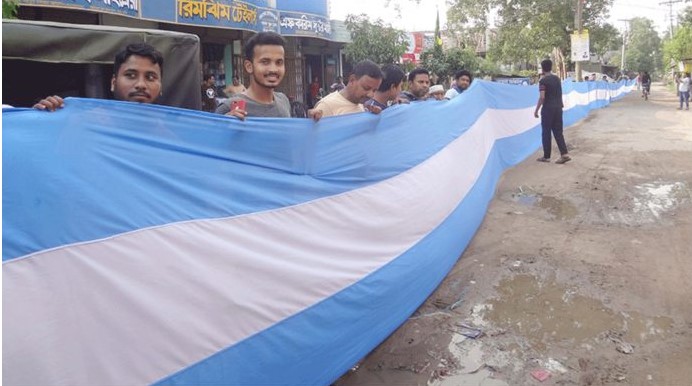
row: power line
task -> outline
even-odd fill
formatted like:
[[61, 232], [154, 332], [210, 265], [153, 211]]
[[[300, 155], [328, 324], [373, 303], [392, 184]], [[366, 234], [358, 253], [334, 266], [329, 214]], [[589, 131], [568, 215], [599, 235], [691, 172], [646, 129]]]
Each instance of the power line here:
[[625, 30], [623, 33], [622, 51], [621, 62], [621, 71], [624, 71], [625, 65], [625, 56], [626, 40], [628, 32], [629, 26], [629, 22], [633, 19], [620, 19], [617, 21], [621, 21], [625, 22]]
[[668, 5], [669, 7], [670, 28], [670, 36], [672, 39], [673, 31], [673, 4], [682, 2], [682, 0], [667, 0], [669, 1], [664, 1], [659, 3], [659, 5]]

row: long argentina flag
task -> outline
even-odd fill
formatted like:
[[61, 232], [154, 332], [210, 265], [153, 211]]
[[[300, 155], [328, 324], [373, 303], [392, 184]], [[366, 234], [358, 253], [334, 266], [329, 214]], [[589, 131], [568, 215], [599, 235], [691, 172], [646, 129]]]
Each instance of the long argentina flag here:
[[[3, 110], [3, 378], [5, 385], [128, 385], [132, 384], [209, 385], [330, 384], [394, 331], [430, 294], [450, 270], [479, 227], [502, 170], [522, 161], [540, 147], [540, 121], [532, 117], [538, 89], [476, 81], [469, 91], [450, 101], [432, 101], [393, 107], [378, 115], [366, 113], [324, 119], [317, 123], [304, 119], [250, 119], [245, 122], [195, 111], [102, 100], [68, 99], [65, 108], [52, 114], [23, 108]], [[631, 90], [632, 83], [564, 83], [565, 124], [571, 124]]]

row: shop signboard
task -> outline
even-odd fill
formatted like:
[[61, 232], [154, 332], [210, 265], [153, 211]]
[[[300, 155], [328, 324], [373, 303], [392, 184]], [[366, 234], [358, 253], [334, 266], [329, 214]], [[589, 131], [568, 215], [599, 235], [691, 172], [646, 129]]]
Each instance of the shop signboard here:
[[120, 14], [133, 17], [137, 17], [139, 14], [139, 4], [140, 0], [21, 0], [18, 2], [22, 5], [32, 5], [47, 6], [59, 8], [76, 8], [91, 11]]
[[[276, 32], [286, 36], [302, 36], [332, 39], [332, 30], [330, 21], [327, 16], [303, 11], [296, 11], [296, 5], [290, 2], [291, 10], [283, 10], [273, 6], [275, 2], [263, 0], [118, 0], [18, 0], [21, 5], [76, 9], [95, 12], [112, 13], [145, 20], [210, 27], [247, 30], [256, 32], [267, 31]], [[315, 8], [314, 3], [310, 9]]]

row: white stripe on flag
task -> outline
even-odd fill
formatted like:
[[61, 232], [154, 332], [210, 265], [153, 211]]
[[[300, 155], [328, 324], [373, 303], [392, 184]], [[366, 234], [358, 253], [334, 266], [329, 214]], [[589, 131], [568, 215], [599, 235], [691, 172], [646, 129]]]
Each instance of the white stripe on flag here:
[[521, 133], [538, 125], [531, 108], [516, 110], [487, 110], [466, 133], [423, 163], [395, 177], [367, 187], [291, 207], [224, 219], [191, 221], [131, 232], [107, 239], [57, 248], [4, 264], [4, 381], [8, 384], [94, 385], [150, 383], [169, 375], [265, 329], [346, 288], [401, 255], [439, 225], [456, 208], [476, 181], [496, 139]]

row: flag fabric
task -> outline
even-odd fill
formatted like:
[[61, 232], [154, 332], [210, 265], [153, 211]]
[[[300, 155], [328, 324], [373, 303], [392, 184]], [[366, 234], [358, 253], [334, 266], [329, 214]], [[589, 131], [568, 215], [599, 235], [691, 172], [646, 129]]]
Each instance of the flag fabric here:
[[[395, 106], [378, 115], [367, 113], [325, 118], [316, 123], [307, 119], [249, 119], [245, 122], [218, 115], [173, 108], [112, 101], [68, 98], [64, 109], [51, 113], [28, 109], [3, 109], [3, 382], [8, 385], [211, 384], [329, 384], [343, 374], [404, 322], [441, 282], [470, 241], [481, 222], [502, 171], [531, 155], [540, 147], [540, 125], [532, 115], [538, 88], [474, 81], [469, 91], [450, 101], [432, 101]], [[630, 90], [632, 84], [574, 83], [565, 83], [565, 124], [572, 123]]]

